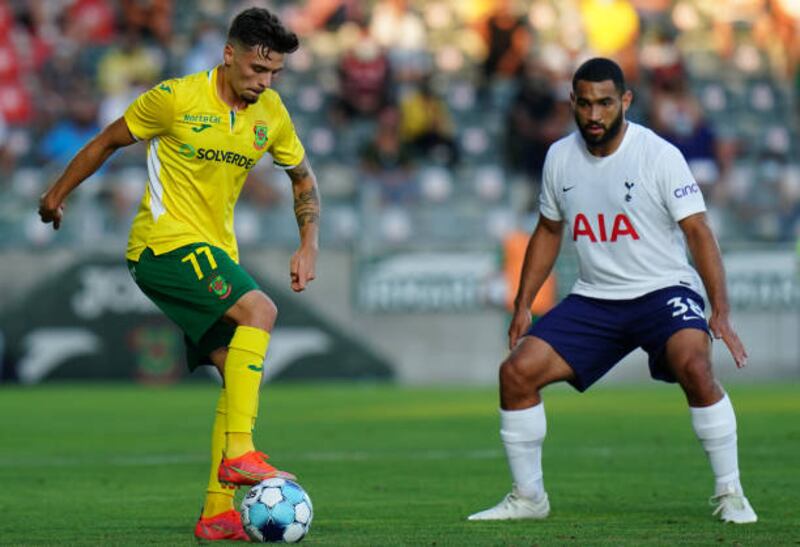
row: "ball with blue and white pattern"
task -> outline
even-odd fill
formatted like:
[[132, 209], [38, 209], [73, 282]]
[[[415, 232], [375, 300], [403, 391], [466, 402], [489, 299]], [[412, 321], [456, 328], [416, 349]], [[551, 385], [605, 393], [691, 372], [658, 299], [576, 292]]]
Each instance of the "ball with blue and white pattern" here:
[[241, 510], [242, 523], [247, 534], [255, 542], [279, 542], [294, 543], [300, 541], [307, 533], [313, 517], [313, 508], [309, 496], [299, 484], [291, 480], [280, 478], [270, 478], [252, 486], [242, 501]]

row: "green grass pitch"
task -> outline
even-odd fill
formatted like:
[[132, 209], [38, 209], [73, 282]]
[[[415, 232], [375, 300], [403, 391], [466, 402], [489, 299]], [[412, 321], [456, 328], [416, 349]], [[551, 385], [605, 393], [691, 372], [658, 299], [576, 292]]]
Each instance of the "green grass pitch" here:
[[[715, 522], [706, 502], [713, 484], [707, 461], [693, 434], [684, 399], [677, 387], [654, 383], [642, 386], [598, 386], [583, 396], [561, 386], [544, 391], [549, 427], [543, 458], [546, 485], [553, 505], [550, 519], [537, 522], [469, 523], [464, 517], [496, 502], [508, 491], [510, 481], [499, 438], [494, 388], [406, 388], [373, 384], [269, 385], [262, 393], [257, 445], [271, 454], [273, 463], [296, 473], [315, 504], [315, 518], [305, 545], [455, 545], [800, 545], [800, 384], [729, 386], [739, 421], [740, 465], [748, 495], [761, 519], [756, 525], [737, 526]], [[0, 395], [0, 545], [190, 545], [207, 478], [207, 446], [216, 394], [212, 384], [189, 384], [160, 390], [126, 385], [60, 384], [29, 388], [3, 387]]]

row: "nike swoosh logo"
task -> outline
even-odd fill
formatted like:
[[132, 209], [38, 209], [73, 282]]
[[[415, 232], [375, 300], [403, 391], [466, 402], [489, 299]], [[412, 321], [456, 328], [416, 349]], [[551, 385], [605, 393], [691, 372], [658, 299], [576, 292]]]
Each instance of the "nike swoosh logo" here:
[[263, 369], [263, 365], [258, 366], [250, 364], [247, 368], [255, 372], [261, 372]]
[[696, 316], [692, 316], [688, 317], [684, 316], [681, 318], [685, 321], [692, 320], [702, 320], [703, 318]]
[[566, 192], [574, 188], [575, 186], [574, 184], [573, 186], [567, 187], [562, 187], [562, 191], [565, 192]]
[[192, 127], [192, 131], [198, 133], [203, 131], [213, 126], [210, 124], [203, 124], [201, 125]]

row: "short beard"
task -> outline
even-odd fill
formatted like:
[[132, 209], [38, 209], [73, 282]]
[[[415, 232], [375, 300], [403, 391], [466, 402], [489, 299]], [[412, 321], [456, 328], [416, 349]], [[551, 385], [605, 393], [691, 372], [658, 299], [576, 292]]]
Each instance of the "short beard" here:
[[595, 136], [589, 133], [580, 123], [576, 113], [575, 120], [577, 125], [585, 142], [589, 145], [594, 146], [599, 146], [604, 144], [615, 138], [621, 130], [624, 119], [623, 109], [620, 109], [618, 116], [614, 119], [605, 132], [598, 136]]
[[250, 97], [242, 94], [240, 97], [241, 100], [248, 104], [253, 104], [257, 103], [259, 98], [258, 96], [254, 97]]

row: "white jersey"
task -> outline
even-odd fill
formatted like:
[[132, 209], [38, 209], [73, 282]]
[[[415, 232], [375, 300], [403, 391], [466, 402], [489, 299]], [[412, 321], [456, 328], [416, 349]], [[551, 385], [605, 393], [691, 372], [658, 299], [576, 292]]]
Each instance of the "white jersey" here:
[[540, 201], [540, 213], [549, 219], [566, 222], [577, 249], [580, 276], [571, 291], [576, 294], [603, 299], [631, 299], [661, 288], [678, 285], [686, 286], [702, 294], [699, 277], [688, 261], [683, 234], [677, 222], [693, 214], [706, 211], [702, 194], [684, 158], [677, 148], [643, 126], [628, 121], [627, 129], [617, 150], [609, 156], [597, 157], [590, 154], [582, 137], [577, 131], [553, 144], [546, 155]]

